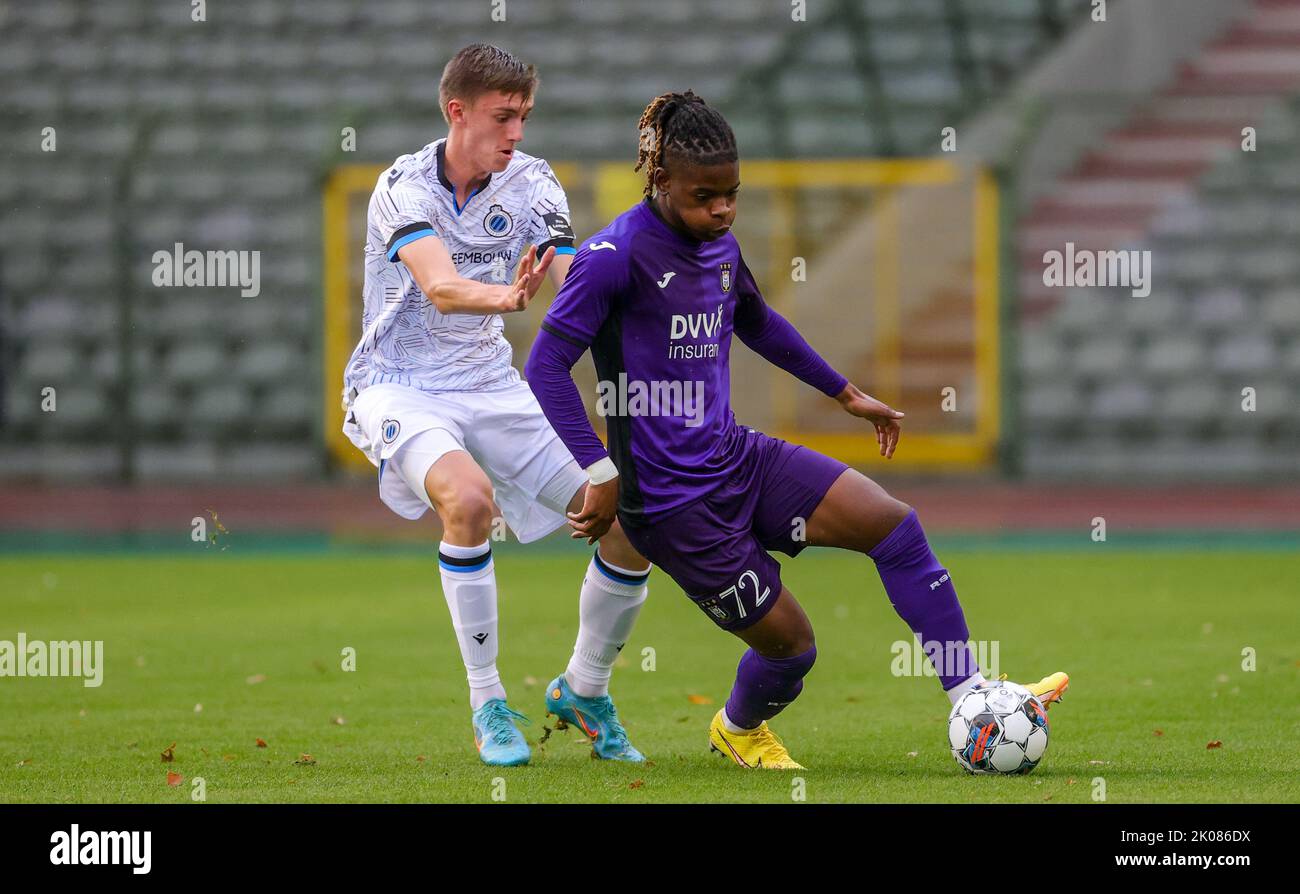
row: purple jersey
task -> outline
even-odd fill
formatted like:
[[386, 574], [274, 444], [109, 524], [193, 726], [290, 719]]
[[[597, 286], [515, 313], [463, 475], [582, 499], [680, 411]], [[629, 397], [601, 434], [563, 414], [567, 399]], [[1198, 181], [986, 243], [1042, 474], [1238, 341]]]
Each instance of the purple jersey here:
[[[571, 268], [546, 317], [525, 368], [529, 384], [557, 433], [584, 469], [609, 454], [620, 472], [620, 514], [633, 523], [658, 520], [712, 492], [741, 464], [750, 449], [749, 430], [737, 424], [730, 406], [729, 351], [733, 332], [755, 352], [830, 396], [840, 393], [847, 382], [820, 357], [786, 320], [766, 305], [731, 233], [711, 242], [698, 242], [670, 228], [644, 200], [580, 245]], [[590, 426], [569, 370], [589, 346], [600, 383], [596, 412], [607, 417], [609, 453]]]

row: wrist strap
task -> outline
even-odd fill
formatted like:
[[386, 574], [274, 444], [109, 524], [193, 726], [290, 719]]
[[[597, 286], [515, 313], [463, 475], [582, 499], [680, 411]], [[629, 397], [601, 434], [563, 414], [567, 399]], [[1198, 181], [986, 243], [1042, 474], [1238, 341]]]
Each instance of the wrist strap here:
[[610, 457], [607, 456], [589, 466], [585, 470], [588, 475], [590, 484], [597, 485], [605, 483], [619, 476], [618, 470]]

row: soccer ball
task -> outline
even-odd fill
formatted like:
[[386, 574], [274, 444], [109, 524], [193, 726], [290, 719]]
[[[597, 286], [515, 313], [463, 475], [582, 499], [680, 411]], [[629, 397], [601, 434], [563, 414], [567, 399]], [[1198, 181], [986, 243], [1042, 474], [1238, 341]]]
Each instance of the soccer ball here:
[[970, 774], [1021, 775], [1031, 772], [1043, 757], [1048, 744], [1049, 728], [1046, 711], [1039, 699], [1022, 685], [1006, 682], [996, 682], [988, 686], [973, 689], [959, 699], [949, 715], [948, 736], [952, 754], [959, 765]]

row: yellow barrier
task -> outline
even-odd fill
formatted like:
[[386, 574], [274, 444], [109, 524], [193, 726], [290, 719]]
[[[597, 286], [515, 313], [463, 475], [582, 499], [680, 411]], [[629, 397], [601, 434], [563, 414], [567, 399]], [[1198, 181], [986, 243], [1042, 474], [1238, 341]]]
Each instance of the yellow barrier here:
[[[746, 161], [742, 164], [742, 190], [748, 203], [756, 193], [770, 202], [765, 277], [769, 288], [788, 273], [787, 262], [795, 253], [796, 196], [827, 191], [871, 190], [874, 231], [872, 286], [874, 320], [872, 360], [857, 384], [889, 402], [901, 394], [903, 327], [898, 262], [905, 237], [924, 240], [929, 234], [903, 234], [897, 193], [900, 188], [950, 187], [971, 175], [970, 202], [973, 375], [979, 397], [971, 428], [964, 431], [926, 431], [905, 427], [903, 440], [890, 468], [981, 468], [993, 463], [1000, 434], [999, 195], [994, 179], [984, 170], [967, 175], [953, 163], [941, 159], [838, 160]], [[332, 460], [345, 466], [374, 470], [342, 433], [341, 391], [343, 370], [360, 334], [361, 284], [366, 205], [383, 165], [353, 165], [337, 168], [327, 180], [323, 198], [324, 267], [323, 361], [325, 437]], [[577, 233], [593, 232], [641, 199], [643, 179], [625, 162], [552, 165], [568, 193]], [[771, 388], [772, 433], [863, 467], [883, 467], [870, 429], [831, 431], [796, 425], [797, 387], [782, 383]]]

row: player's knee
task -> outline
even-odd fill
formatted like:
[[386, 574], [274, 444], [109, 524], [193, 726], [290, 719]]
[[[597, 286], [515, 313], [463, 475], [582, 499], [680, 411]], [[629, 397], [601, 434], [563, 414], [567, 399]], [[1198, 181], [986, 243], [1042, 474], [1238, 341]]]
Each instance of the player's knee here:
[[857, 545], [860, 551], [868, 553], [882, 542], [905, 521], [913, 510], [912, 506], [891, 496], [881, 488], [872, 495], [868, 506], [864, 507], [864, 523], [861, 527], [861, 536]]
[[815, 637], [811, 623], [801, 611], [799, 619], [791, 619], [785, 625], [780, 635], [762, 644], [762, 648], [755, 648], [763, 657], [774, 659], [789, 659], [809, 653], [815, 647]]
[[650, 563], [636, 551], [628, 539], [619, 522], [615, 520], [610, 529], [599, 541], [599, 549], [602, 560], [622, 568], [633, 570], [647, 569]]
[[887, 503], [883, 511], [883, 515], [889, 523], [891, 529], [902, 523], [908, 516], [913, 511], [913, 507], [906, 503], [887, 495], [886, 499]]
[[440, 499], [435, 499], [435, 508], [447, 529], [474, 536], [486, 538], [491, 528], [494, 510], [493, 500], [490, 491], [475, 487], [464, 487], [454, 491], [440, 495]]

